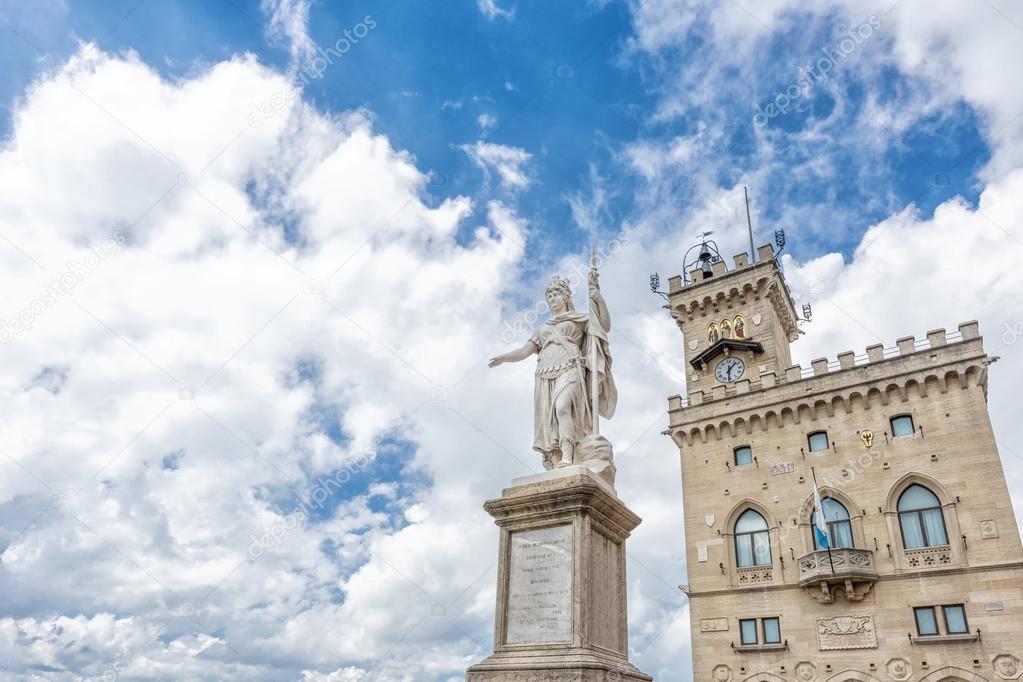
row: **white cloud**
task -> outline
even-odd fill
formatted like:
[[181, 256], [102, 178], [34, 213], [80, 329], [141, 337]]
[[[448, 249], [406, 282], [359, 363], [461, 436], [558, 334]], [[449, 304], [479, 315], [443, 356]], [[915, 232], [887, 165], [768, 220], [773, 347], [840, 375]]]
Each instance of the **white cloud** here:
[[[130, 676], [247, 679], [270, 670], [285, 678], [357, 668], [449, 676], [485, 652], [460, 631], [485, 639], [493, 617], [485, 586], [497, 539], [478, 503], [498, 481], [530, 470], [512, 459], [500, 459], [477, 425], [493, 421], [480, 395], [528, 394], [507, 376], [483, 375], [458, 384], [495, 345], [503, 293], [517, 271], [525, 225], [499, 201], [478, 208], [466, 197], [452, 197], [431, 208], [420, 198], [428, 179], [359, 113], [327, 118], [296, 100], [250, 127], [249, 104], [267, 101], [287, 80], [246, 58], [223, 62], [189, 80], [169, 84], [134, 57], [113, 58], [87, 45], [68, 67], [47, 79], [18, 109], [10, 142], [0, 154], [0, 176], [11, 190], [0, 198], [0, 282], [6, 292], [0, 318], [9, 322], [53, 280], [116, 230], [125, 242], [95, 267], [75, 275], [75, 289], [44, 310], [4, 345], [5, 436], [0, 464], [0, 545], [5, 609], [28, 619], [0, 621], [11, 647], [33, 630], [52, 633], [52, 640], [3, 659], [8, 673], [25, 674], [43, 664], [71, 675], [99, 674], [115, 663]], [[371, 464], [369, 489], [343, 493], [347, 501], [324, 519], [293, 523], [296, 501], [363, 451], [403, 458], [411, 478]], [[450, 653], [399, 660], [385, 657], [395, 638], [431, 613], [433, 603], [446, 603], [449, 616], [421, 623], [408, 636], [405, 653], [435, 646]], [[320, 374], [304, 378], [295, 366], [314, 358]], [[130, 629], [138, 646], [121, 645], [115, 628]], [[103, 627], [102, 646], [91, 646], [87, 630]], [[468, 243], [455, 234], [470, 219], [475, 227]], [[262, 536], [269, 538], [255, 559], [250, 548]], [[81, 633], [64, 621], [84, 617]], [[488, 457], [486, 468], [465, 465]]]
[[309, 16], [312, 0], [262, 0], [261, 8], [268, 18], [266, 33], [269, 38], [287, 46], [292, 59], [292, 68], [299, 68], [312, 59], [316, 52], [316, 44], [309, 35]]
[[477, 122], [482, 131], [486, 132], [497, 126], [497, 116], [489, 113], [482, 113], [477, 118]]
[[500, 17], [510, 20], [514, 18], [515, 8], [508, 10], [499, 6], [497, 0], [477, 0], [477, 8], [486, 16], [488, 20], [493, 21], [497, 18]]
[[[453, 679], [491, 649], [497, 532], [480, 506], [513, 478], [540, 466], [529, 450], [531, 367], [487, 369], [479, 363], [503, 343], [501, 320], [522, 316], [506, 300], [539, 300], [548, 271], [520, 283], [527, 224], [505, 203], [451, 196], [437, 205], [425, 199], [426, 175], [359, 112], [326, 117], [300, 101], [286, 101], [252, 127], [249, 108], [283, 91], [287, 78], [240, 57], [179, 82], [167, 82], [133, 56], [114, 58], [87, 47], [21, 104], [0, 160], [0, 232], [23, 252], [0, 243], [1, 320], [9, 320], [40, 295], [41, 287], [118, 229], [127, 241], [4, 346], [5, 439], [0, 446], [0, 598], [11, 615], [0, 620], [0, 657], [11, 675], [26, 676], [46, 665], [56, 679], [115, 672], [133, 678], [348, 680], [369, 672], [394, 680]], [[699, 228], [717, 227], [726, 254], [746, 247], [726, 229], [742, 209], [741, 181], [719, 188], [710, 173], [670, 192], [656, 180], [691, 167], [717, 138], [718, 120], [661, 149], [640, 141], [618, 151], [620, 161], [651, 182], [639, 190], [642, 213], [623, 220], [628, 243], [606, 263], [601, 279], [615, 322], [613, 349], [621, 399], [617, 416], [605, 425], [619, 457], [619, 492], [645, 521], [629, 541], [631, 645], [638, 665], [663, 680], [687, 675], [688, 610], [675, 584], [684, 581], [677, 451], [659, 432], [665, 423], [664, 398], [683, 383], [678, 331], [654, 298], [637, 297], [648, 272], [677, 273], [679, 250]], [[1023, 324], [1017, 258], [1023, 184], [1004, 132], [977, 209], [948, 201], [928, 220], [905, 211], [873, 227], [850, 263], [835, 254], [785, 266], [794, 289], [814, 292], [815, 320], [794, 350], [801, 361], [979, 316], [989, 350], [1003, 359], [991, 369], [991, 407], [1011, 483], [1023, 482], [1010, 385], [1021, 369], [1009, 331]], [[342, 488], [343, 503], [323, 518], [292, 524], [296, 502], [336, 471], [362, 471], [355, 458], [368, 450], [374, 457], [359, 488]], [[509, 190], [529, 186], [527, 151], [481, 141], [461, 149]], [[636, 3], [640, 39], [650, 47], [679, 39], [688, 9], [657, 19], [667, 3]], [[588, 230], [609, 222], [607, 180], [594, 171], [588, 192], [568, 198], [574, 219]], [[1017, 95], [955, 80], [991, 118], [1001, 120]], [[980, 40], [962, 38], [954, 58], [982, 63]], [[728, 14], [718, 30], [726, 35], [750, 18]], [[384, 462], [403, 453], [408, 469], [399, 477]], [[262, 535], [269, 539], [257, 559], [249, 549]], [[313, 378], [295, 368], [304, 361], [319, 367]], [[698, 199], [679, 212], [680, 192]]]
[[523, 189], [529, 185], [530, 181], [523, 168], [533, 156], [520, 148], [485, 142], [478, 141], [471, 145], [459, 146], [488, 177], [491, 171], [496, 172], [503, 186], [510, 189]]

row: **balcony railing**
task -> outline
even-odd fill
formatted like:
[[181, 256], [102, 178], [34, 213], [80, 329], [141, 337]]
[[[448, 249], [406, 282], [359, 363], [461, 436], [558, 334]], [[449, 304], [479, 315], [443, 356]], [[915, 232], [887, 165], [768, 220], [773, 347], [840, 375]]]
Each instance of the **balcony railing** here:
[[833, 587], [839, 586], [848, 601], [860, 601], [869, 591], [878, 578], [873, 559], [873, 551], [853, 548], [837, 548], [830, 551], [816, 551], [799, 558], [800, 577], [799, 584], [820, 602], [832, 602], [834, 597]]

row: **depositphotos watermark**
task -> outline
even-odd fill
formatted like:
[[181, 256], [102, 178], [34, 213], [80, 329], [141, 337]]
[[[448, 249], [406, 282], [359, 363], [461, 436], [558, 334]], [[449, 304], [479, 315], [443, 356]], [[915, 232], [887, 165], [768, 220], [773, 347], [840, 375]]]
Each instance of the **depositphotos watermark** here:
[[365, 470], [374, 459], [373, 453], [360, 453], [329, 477], [318, 477], [315, 485], [292, 512], [281, 518], [258, 536], [254, 533], [250, 534], [249, 556], [253, 559], [259, 558], [267, 549], [280, 545], [288, 533], [306, 520], [312, 512], [321, 510], [330, 497], [351, 481], [353, 473]]
[[89, 249], [79, 261], [67, 261], [64, 270], [60, 276], [44, 283], [39, 296], [31, 301], [16, 315], [10, 319], [0, 319], [0, 343], [9, 343], [17, 335], [31, 331], [37, 319], [43, 315], [63, 298], [72, 296], [77, 286], [85, 280], [87, 276], [98, 270], [102, 263], [121, 248], [126, 242], [124, 235], [119, 231], [115, 231], [106, 239]]
[[328, 68], [341, 59], [373, 29], [378, 25], [371, 15], [367, 15], [350, 29], [345, 29], [332, 47], [325, 49], [317, 45], [317, 54], [300, 69], [288, 84], [261, 103], [251, 103], [247, 122], [253, 128], [259, 127], [267, 120], [281, 113], [298, 97], [303, 87], [312, 81], [321, 79]]
[[[545, 297], [536, 301], [532, 307], [527, 309], [513, 320], [502, 320], [502, 328], [501, 338], [503, 343], [511, 343], [525, 335], [531, 333], [541, 315], [549, 313], [549, 307]], [[596, 264], [598, 270], [624, 247], [629, 244], [629, 238], [623, 231], [613, 238], [597, 247]], [[573, 293], [577, 291], [580, 284], [588, 281], [590, 264], [579, 261], [572, 261], [569, 266], [569, 274], [565, 277]]]
[[823, 55], [812, 64], [800, 68], [797, 80], [779, 93], [763, 107], [754, 103], [755, 114], [753, 118], [753, 124], [760, 128], [777, 116], [787, 113], [792, 104], [802, 98], [807, 97], [818, 83], [827, 79], [839, 62], [854, 52], [883, 25], [875, 15], [871, 15], [866, 22], [848, 30], [846, 36], [839, 41], [837, 47], [825, 47], [820, 49]]

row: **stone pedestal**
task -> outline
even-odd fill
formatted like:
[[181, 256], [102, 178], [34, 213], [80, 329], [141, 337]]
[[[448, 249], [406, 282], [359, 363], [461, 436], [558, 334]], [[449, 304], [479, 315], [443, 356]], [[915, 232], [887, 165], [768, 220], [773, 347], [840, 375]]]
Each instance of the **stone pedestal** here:
[[466, 682], [620, 682], [653, 680], [628, 662], [625, 540], [641, 520], [619, 500], [610, 484], [584, 466], [572, 466], [514, 480], [499, 499], [488, 501], [483, 508], [493, 516], [501, 532], [500, 542], [494, 654], [467, 670]]

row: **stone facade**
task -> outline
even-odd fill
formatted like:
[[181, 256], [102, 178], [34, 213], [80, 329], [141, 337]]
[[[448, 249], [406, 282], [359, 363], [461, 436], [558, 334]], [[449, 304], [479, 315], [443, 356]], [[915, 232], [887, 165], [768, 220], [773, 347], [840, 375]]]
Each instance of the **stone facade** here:
[[[717, 262], [712, 277], [672, 278], [669, 287], [670, 310], [683, 334], [689, 395], [669, 397], [670, 435], [680, 448], [695, 681], [847, 680], [933, 681], [1018, 679], [1023, 670], [1023, 551], [987, 409], [988, 357], [975, 321], [960, 325], [958, 332], [931, 331], [925, 339], [901, 338], [892, 349], [871, 345], [864, 354], [841, 352], [835, 361], [815, 360], [809, 369], [791, 365], [789, 344], [797, 338], [797, 315], [782, 274], [768, 245], [760, 248], [756, 264], [739, 255], [732, 270]], [[839, 502], [849, 517], [838, 533], [852, 544], [826, 553], [815, 549], [811, 521], [814, 473], [822, 496]], [[929, 492], [938, 502], [919, 516], [904, 493], [914, 485]], [[916, 607], [934, 607], [936, 633], [918, 629]], [[737, 536], [736, 523], [750, 509], [754, 528], [762, 517], [765, 530]], [[757, 642], [743, 642], [739, 620], [754, 620]], [[781, 635], [773, 642], [773, 619], [777, 617]], [[956, 606], [962, 605], [967, 627], [958, 619]], [[903, 528], [919, 521], [926, 529]]]

